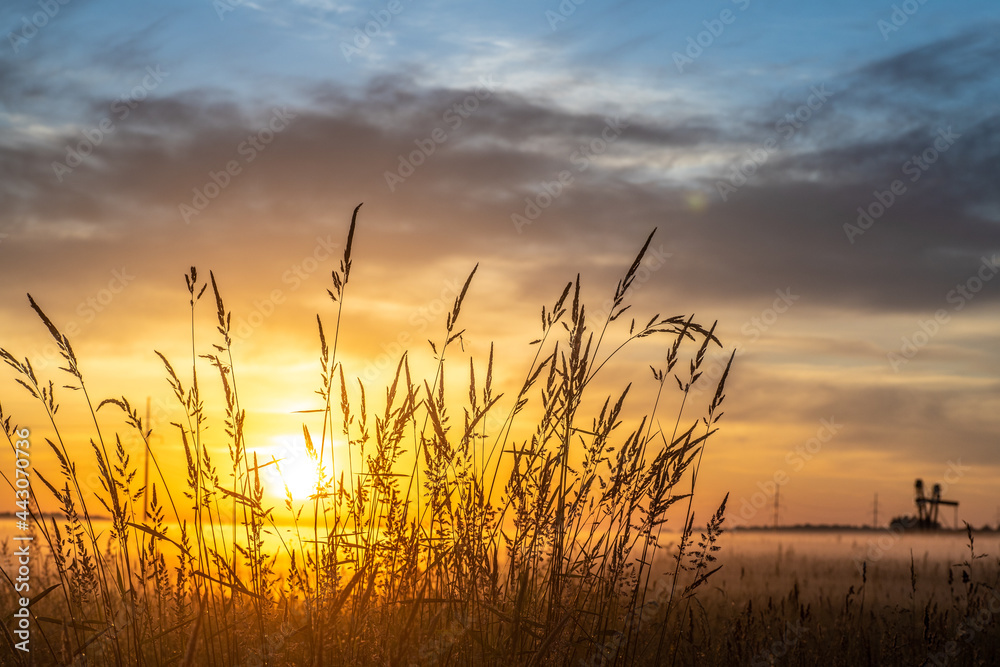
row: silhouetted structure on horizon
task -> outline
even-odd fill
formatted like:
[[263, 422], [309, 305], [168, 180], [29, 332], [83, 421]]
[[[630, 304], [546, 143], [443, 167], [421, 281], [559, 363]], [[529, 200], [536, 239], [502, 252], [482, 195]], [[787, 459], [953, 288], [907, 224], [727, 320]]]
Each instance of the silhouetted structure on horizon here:
[[956, 507], [956, 525], [958, 501], [945, 500], [941, 499], [941, 489], [940, 484], [935, 484], [932, 489], [930, 497], [925, 496], [923, 480], [917, 478], [915, 485], [917, 513], [916, 517], [910, 516], [894, 517], [890, 523], [890, 528], [909, 530], [936, 530], [942, 528], [938, 519], [940, 505], [946, 505]]

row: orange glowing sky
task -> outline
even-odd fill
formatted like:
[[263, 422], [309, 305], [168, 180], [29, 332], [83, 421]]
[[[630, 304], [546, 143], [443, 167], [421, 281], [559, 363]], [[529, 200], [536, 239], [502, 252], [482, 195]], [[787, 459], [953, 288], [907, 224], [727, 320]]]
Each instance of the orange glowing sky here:
[[[333, 322], [329, 275], [340, 259], [352, 208], [362, 202], [340, 344], [345, 372], [379, 395], [404, 347], [420, 378], [434, 363], [427, 339], [441, 340], [446, 312], [473, 266], [480, 263], [463, 312], [463, 348], [451, 351], [449, 373], [465, 377], [470, 354], [481, 367], [495, 343], [497, 384], [510, 394], [526, 371], [541, 309], [579, 272], [588, 306], [598, 312], [652, 227], [659, 228], [632, 298], [636, 317], [693, 314], [706, 326], [716, 319], [725, 350], [714, 350], [709, 377], [737, 349], [721, 430], [706, 452], [701, 480], [705, 512], [729, 492], [733, 523], [770, 523], [774, 480], [780, 480], [781, 523], [869, 523], [878, 492], [880, 521], [910, 511], [913, 479], [947, 483], [946, 496], [961, 501], [959, 517], [979, 526], [998, 517], [1000, 350], [997, 345], [1000, 202], [997, 198], [996, 7], [978, 2], [922, 8], [907, 26], [886, 36], [877, 25], [888, 11], [860, 2], [817, 8], [688, 2], [678, 7], [590, 2], [553, 26], [538, 6], [511, 5], [510, 14], [484, 15], [463, 3], [412, 4], [349, 60], [342, 47], [379, 7], [336, 3], [244, 3], [219, 16], [205, 2], [143, 8], [108, 1], [63, 7], [42, 31], [0, 53], [0, 347], [32, 361], [41, 378], [63, 384], [45, 329], [28, 307], [26, 291], [70, 337], [93, 398], [153, 399], [160, 457], [177, 471], [182, 457], [171, 421], [179, 417], [155, 349], [190, 378], [190, 333], [183, 275], [191, 265], [215, 273], [234, 322], [236, 369], [252, 450], [301, 462], [301, 423], [315, 433], [320, 386], [315, 314]], [[603, 376], [600, 391], [614, 394], [634, 381], [637, 412], [655, 389], [649, 369], [665, 351], [645, 340]], [[14, 421], [46, 435], [42, 412], [1, 368], [0, 403]], [[78, 394], [57, 389], [72, 449], [87, 453], [92, 430]], [[738, 17], [690, 65], [673, 58], [730, 4]], [[196, 311], [200, 353], [216, 341], [214, 304], [207, 297]], [[35, 5], [17, 1], [0, 12], [12, 32]], [[206, 399], [218, 401], [218, 380], [207, 362], [198, 362]], [[102, 409], [102, 425], [112, 434], [121, 417]], [[52, 464], [39, 446], [36, 465]]]

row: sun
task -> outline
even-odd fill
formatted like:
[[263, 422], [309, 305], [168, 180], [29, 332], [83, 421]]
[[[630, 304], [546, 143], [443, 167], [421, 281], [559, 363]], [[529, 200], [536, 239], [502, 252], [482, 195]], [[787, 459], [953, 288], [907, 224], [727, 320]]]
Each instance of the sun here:
[[[326, 456], [322, 466], [310, 455], [302, 436], [280, 435], [273, 438], [273, 443], [266, 452], [264, 459], [259, 464], [270, 464], [261, 471], [269, 492], [277, 497], [284, 497], [286, 486], [294, 501], [304, 501], [317, 492], [317, 485], [321, 483], [321, 468], [329, 480], [330, 468], [329, 454]], [[277, 463], [271, 463], [272, 457]]]

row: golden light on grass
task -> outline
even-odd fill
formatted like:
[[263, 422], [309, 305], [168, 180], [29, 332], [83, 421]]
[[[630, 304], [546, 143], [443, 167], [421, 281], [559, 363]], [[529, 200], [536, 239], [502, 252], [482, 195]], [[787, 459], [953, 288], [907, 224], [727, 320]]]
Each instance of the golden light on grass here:
[[[247, 427], [250, 396], [258, 396], [233, 362], [232, 320], [214, 273], [205, 282], [193, 266], [186, 276], [191, 351], [160, 356], [180, 416], [161, 432], [184, 452], [183, 461], [160, 461], [165, 450], [128, 398], [92, 399], [69, 340], [31, 299], [64, 360], [57, 385], [4, 348], [0, 355], [21, 386], [44, 409], [53, 437], [33, 437], [32, 447], [51, 449], [55, 463], [31, 469], [38, 483], [25, 503], [39, 547], [38, 585], [31, 604], [47, 662], [72, 665], [74, 654], [94, 665], [370, 665], [745, 664], [753, 655], [807, 649], [798, 634], [778, 643], [772, 628], [814, 621], [845, 637], [872, 623], [864, 592], [872, 564], [895, 545], [868, 550], [846, 598], [826, 595], [803, 605], [797, 588], [779, 604], [743, 604], [738, 595], [719, 600], [715, 585], [728, 496], [714, 497], [707, 517], [693, 515], [704, 454], [719, 427], [733, 352], [718, 378], [703, 378], [711, 351], [721, 347], [714, 324], [702, 327], [691, 314], [634, 318], [628, 299], [652, 233], [615, 287], [606, 313], [593, 322], [581, 297], [580, 276], [554, 289], [529, 348], [531, 357], [512, 385], [495, 378], [495, 349], [477, 357], [462, 350], [462, 334], [477, 327], [461, 310], [478, 264], [444, 313], [444, 331], [430, 343], [434, 363], [425, 368], [402, 351], [387, 383], [362, 381], [344, 369], [341, 334], [358, 209], [354, 210], [344, 255], [327, 294], [334, 306], [316, 318], [318, 402], [300, 412], [303, 432], [261, 436]], [[918, 645], [928, 628], [948, 636], [949, 610], [939, 613], [932, 592], [916, 609], [917, 573], [910, 561], [910, 618], [911, 622], [879, 647]], [[970, 616], [988, 608], [992, 587], [976, 588], [989, 575], [974, 553], [971, 530], [961, 613]], [[62, 401], [93, 419], [89, 449], [59, 431], [67, 412], [56, 413]], [[640, 338], [660, 344], [649, 368], [619, 352]], [[150, 459], [147, 513], [138, 457], [123, 444], [131, 435]], [[203, 295], [216, 312], [214, 330], [206, 333], [195, 324]], [[0, 423], [13, 451], [20, 436], [16, 423], [0, 409]], [[96, 484], [81, 478], [76, 463], [85, 456], [97, 462]], [[625, 365], [622, 384], [604, 392], [608, 366]], [[728, 642], [712, 639], [717, 627], [735, 628]], [[12, 591], [0, 587], [0, 601], [10, 607]]]

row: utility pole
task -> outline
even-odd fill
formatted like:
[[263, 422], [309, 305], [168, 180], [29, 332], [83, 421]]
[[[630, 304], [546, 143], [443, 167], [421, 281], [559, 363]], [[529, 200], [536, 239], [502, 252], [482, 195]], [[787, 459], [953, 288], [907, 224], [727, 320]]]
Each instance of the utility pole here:
[[774, 524], [774, 528], [777, 529], [779, 524], [779, 508], [780, 486], [776, 486], [774, 500], [773, 520]]
[[878, 525], [878, 495], [877, 491], [874, 495], [873, 521], [872, 526], [873, 529], [877, 529]]

